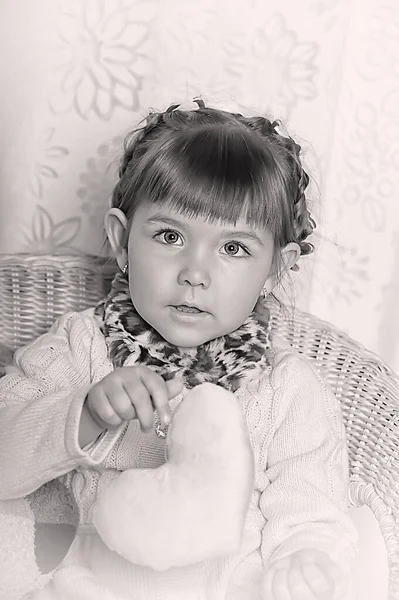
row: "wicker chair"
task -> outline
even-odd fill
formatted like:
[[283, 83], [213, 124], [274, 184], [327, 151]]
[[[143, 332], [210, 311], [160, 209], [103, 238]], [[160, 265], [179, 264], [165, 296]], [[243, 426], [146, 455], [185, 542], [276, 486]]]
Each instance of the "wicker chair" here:
[[[399, 594], [399, 379], [380, 359], [331, 325], [303, 312], [296, 311], [293, 318], [272, 303], [271, 308], [273, 326], [296, 348], [313, 362], [314, 366], [326, 376], [342, 406], [348, 438], [350, 469], [349, 507], [368, 505], [378, 521], [386, 546], [389, 568], [389, 600], [398, 600]], [[88, 256], [57, 256], [1, 255], [0, 260], [0, 343], [13, 350], [25, 344], [47, 330], [58, 316], [69, 310], [82, 310], [96, 303], [108, 288], [116, 266], [103, 258]]]

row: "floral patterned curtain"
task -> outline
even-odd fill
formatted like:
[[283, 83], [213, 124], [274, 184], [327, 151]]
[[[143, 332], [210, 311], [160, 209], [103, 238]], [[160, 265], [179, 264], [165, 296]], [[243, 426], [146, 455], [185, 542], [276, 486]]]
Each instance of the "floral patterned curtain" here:
[[296, 304], [332, 322], [377, 353], [399, 372], [399, 197], [399, 6], [397, 0], [243, 0], [66, 0], [3, 0], [0, 5], [1, 56], [0, 60], [1, 94], [0, 191], [0, 252], [79, 253], [101, 253], [103, 243], [102, 220], [115, 179], [122, 139], [151, 108], [164, 108], [172, 101], [183, 101], [200, 94], [210, 103], [264, 113], [282, 119], [288, 131], [302, 143], [313, 182], [310, 195], [319, 226], [315, 241], [318, 250], [311, 259], [305, 259], [288, 292]]

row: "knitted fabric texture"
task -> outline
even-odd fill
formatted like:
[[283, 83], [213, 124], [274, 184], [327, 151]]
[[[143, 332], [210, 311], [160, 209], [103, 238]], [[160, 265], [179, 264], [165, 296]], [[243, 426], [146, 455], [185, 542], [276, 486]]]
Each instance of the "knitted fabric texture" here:
[[234, 392], [239, 388], [242, 381], [249, 378], [258, 378], [266, 370], [271, 368], [272, 354], [269, 326], [269, 312], [263, 301], [259, 299], [253, 311], [241, 326], [232, 333], [214, 339], [195, 348], [179, 348], [168, 342], [138, 314], [131, 300], [128, 277], [123, 273], [117, 273], [113, 281], [110, 293], [95, 309], [95, 313], [99, 320], [99, 325], [105, 337], [109, 354], [115, 368], [123, 366], [129, 358], [129, 365], [135, 364], [146, 365], [158, 373], [166, 380], [180, 376], [188, 389], [204, 382], [216, 383], [228, 390]]
[[[253, 600], [249, 586], [255, 585], [267, 561], [282, 558], [299, 549], [314, 547], [325, 551], [347, 573], [353, 569], [353, 558], [356, 551], [356, 531], [347, 513], [347, 452], [339, 402], [325, 383], [308, 362], [276, 337], [273, 341], [273, 369], [247, 385], [242, 384], [234, 395], [245, 413], [256, 460], [256, 477], [241, 553], [219, 561], [206, 561], [192, 567], [155, 574], [126, 562], [116, 553], [109, 550], [92, 530], [91, 511], [97, 495], [120, 471], [136, 468], [156, 468], [165, 463], [165, 440], [159, 438], [154, 431], [142, 432], [135, 418], [126, 426], [106, 431], [89, 449], [82, 449], [78, 444], [79, 419], [88, 390], [112, 372], [113, 367], [99, 322], [92, 310], [81, 313], [69, 313], [60, 318], [49, 332], [32, 344], [16, 353], [15, 370], [0, 379], [0, 444], [1, 500], [14, 504], [16, 519], [21, 515], [18, 500], [55, 477], [68, 473], [63, 479], [73, 495], [80, 516], [78, 533], [70, 552], [48, 586], [34, 595], [34, 600], [84, 600], [88, 598], [119, 600], [130, 598], [177, 600]], [[9, 527], [8, 513], [0, 521], [6, 528], [5, 534], [0, 526], [0, 543], [8, 560], [0, 566], [0, 583], [3, 570], [15, 559], [15, 567], [21, 557], [19, 539]], [[16, 582], [18, 589], [23, 582], [21, 575]], [[78, 567], [82, 562], [91, 568]]]

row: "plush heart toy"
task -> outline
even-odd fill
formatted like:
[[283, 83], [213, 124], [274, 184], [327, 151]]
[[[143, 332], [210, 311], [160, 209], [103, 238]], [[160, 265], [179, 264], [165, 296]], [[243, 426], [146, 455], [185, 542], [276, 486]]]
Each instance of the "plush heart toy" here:
[[100, 492], [93, 509], [93, 522], [99, 534], [108, 547], [136, 565], [146, 566], [161, 571], [210, 559], [231, 555], [239, 549], [245, 520], [254, 483], [254, 459], [244, 414], [235, 396], [221, 387], [210, 383], [204, 383], [190, 390], [176, 410], [167, 435], [167, 462], [156, 469], [129, 469], [118, 475]]

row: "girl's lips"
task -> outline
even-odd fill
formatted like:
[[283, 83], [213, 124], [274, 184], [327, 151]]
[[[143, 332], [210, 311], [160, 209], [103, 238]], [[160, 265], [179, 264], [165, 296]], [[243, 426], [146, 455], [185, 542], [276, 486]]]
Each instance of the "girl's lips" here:
[[170, 305], [171, 311], [174, 318], [181, 322], [181, 321], [189, 323], [190, 322], [196, 322], [201, 321], [210, 314], [195, 307], [188, 307], [184, 305]]
[[195, 314], [203, 312], [205, 312], [195, 306], [181, 305], [177, 305], [173, 307], [175, 308], [175, 309], [182, 312]]

